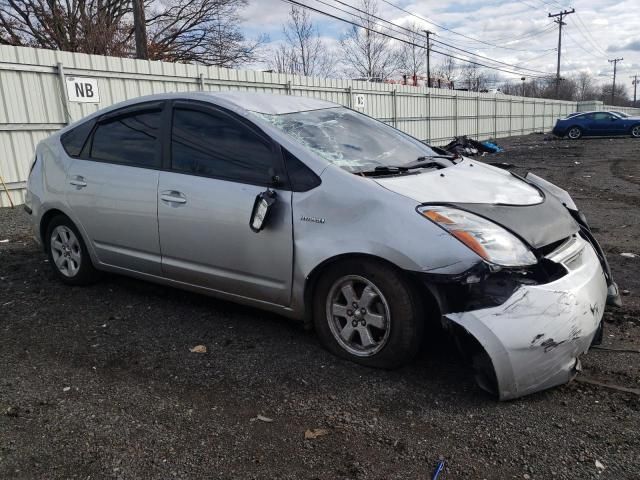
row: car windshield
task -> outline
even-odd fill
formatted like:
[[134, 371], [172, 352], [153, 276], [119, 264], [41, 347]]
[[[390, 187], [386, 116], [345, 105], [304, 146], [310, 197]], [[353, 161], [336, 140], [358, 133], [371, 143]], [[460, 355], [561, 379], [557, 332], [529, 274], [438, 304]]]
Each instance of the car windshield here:
[[287, 134], [326, 160], [351, 172], [355, 173], [372, 170], [378, 167], [398, 167], [415, 162], [418, 158], [442, 155], [421, 142], [383, 123], [364, 115], [343, 107], [332, 108], [276, 115], [256, 114]]
[[613, 111], [610, 112], [622, 118], [628, 118], [629, 116], [629, 115], [623, 112]]

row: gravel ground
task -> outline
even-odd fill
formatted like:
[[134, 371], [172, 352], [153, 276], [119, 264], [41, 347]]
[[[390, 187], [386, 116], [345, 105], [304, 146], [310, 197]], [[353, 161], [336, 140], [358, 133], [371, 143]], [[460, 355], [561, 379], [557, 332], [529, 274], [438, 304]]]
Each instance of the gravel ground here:
[[[112, 275], [90, 288], [69, 288], [55, 282], [44, 255], [32, 241], [23, 211], [1, 209], [0, 220], [0, 256], [0, 478], [111, 478], [428, 479], [439, 458], [447, 460], [442, 479], [632, 479], [640, 472], [640, 396], [575, 381], [571, 384], [506, 403], [498, 403], [476, 386], [469, 370], [448, 342], [430, 342], [413, 365], [394, 371], [371, 370], [336, 358], [322, 349], [313, 334], [278, 316], [197, 295]], [[541, 134], [502, 140], [507, 151], [489, 159], [514, 163], [520, 171], [530, 170], [568, 189], [589, 219], [609, 256], [619, 287], [629, 291], [622, 309], [606, 311], [605, 347], [640, 349], [640, 258], [624, 258], [622, 252], [640, 253], [640, 142], [629, 139], [568, 141], [545, 141]], [[584, 357], [584, 372], [577, 380], [589, 378], [629, 388], [640, 388], [639, 354], [594, 350]], [[190, 346], [205, 344], [208, 353], [190, 353]], [[317, 438], [305, 439], [307, 429], [323, 429]]]

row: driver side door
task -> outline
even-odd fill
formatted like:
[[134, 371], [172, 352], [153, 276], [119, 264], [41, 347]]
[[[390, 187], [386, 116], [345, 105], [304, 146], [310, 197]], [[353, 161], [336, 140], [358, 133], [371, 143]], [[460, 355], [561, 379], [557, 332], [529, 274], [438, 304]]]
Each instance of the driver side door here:
[[272, 187], [276, 193], [276, 202], [270, 211], [267, 226], [257, 233], [250, 229], [250, 220], [256, 196], [271, 187], [274, 175], [285, 178], [280, 147], [245, 120], [232, 113], [201, 102], [175, 101], [172, 106], [170, 138], [165, 139], [164, 170], [160, 172], [158, 188], [158, 222], [163, 274], [173, 280], [236, 296], [286, 306], [290, 301], [293, 255], [291, 190]]

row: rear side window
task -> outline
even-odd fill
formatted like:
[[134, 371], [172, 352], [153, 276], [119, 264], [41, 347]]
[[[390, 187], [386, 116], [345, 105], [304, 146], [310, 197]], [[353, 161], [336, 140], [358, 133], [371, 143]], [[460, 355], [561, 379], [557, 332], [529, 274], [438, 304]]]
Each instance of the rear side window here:
[[159, 144], [158, 139], [161, 123], [161, 111], [147, 111], [124, 116], [99, 124], [93, 136], [90, 156], [92, 159], [134, 166], [149, 167], [160, 167]]
[[250, 184], [271, 184], [273, 173], [273, 154], [269, 144], [245, 126], [225, 115], [214, 111], [209, 112], [180, 108], [175, 108], [173, 115], [171, 146], [172, 169], [177, 171], [226, 179]]
[[609, 120], [614, 117], [613, 116], [607, 113], [597, 113], [593, 114], [593, 119], [596, 120]]
[[88, 137], [92, 130], [96, 122], [92, 120], [83, 123], [65, 133], [61, 137], [61, 142], [64, 149], [69, 156], [76, 157], [80, 155]]

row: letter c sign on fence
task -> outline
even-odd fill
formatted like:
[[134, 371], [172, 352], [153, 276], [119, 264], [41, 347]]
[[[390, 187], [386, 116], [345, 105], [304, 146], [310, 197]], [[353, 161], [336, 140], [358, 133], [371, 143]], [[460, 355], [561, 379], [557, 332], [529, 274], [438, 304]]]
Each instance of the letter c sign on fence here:
[[80, 77], [66, 77], [66, 86], [68, 98], [70, 102], [93, 103], [99, 103], [100, 101], [98, 85], [97, 79]]

